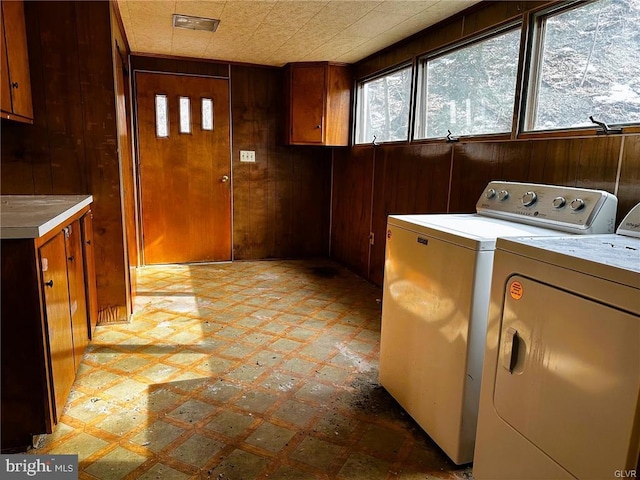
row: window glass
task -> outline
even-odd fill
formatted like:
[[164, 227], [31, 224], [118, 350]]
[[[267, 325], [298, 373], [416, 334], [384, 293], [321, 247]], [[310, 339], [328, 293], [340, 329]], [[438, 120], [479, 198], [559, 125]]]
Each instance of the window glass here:
[[514, 108], [520, 37], [520, 30], [516, 28], [437, 56], [427, 58], [422, 61], [420, 71], [419, 107], [416, 113], [416, 138], [435, 138], [446, 137], [449, 131], [455, 136], [462, 136], [511, 132]]
[[203, 130], [213, 130], [213, 100], [208, 98], [202, 98], [201, 111], [202, 117], [202, 121], [201, 125]]
[[156, 95], [155, 98], [156, 124], [156, 133], [157, 137], [164, 138], [168, 137], [169, 133], [168, 110], [167, 95]]
[[534, 57], [534, 74], [530, 82], [526, 130], [564, 129], [592, 125], [589, 116], [608, 124], [640, 123], [640, 0], [599, 0], [591, 2], [579, 3], [577, 7], [539, 17], [537, 21], [537, 50]]
[[411, 89], [411, 65], [374, 79], [363, 82], [359, 85], [357, 102], [358, 106], [358, 114], [356, 122], [356, 137], [355, 142], [359, 144], [375, 142], [403, 141], [408, 139], [408, 131]]
[[190, 97], [179, 97], [179, 101], [180, 125], [180, 133], [191, 133], [191, 118]]

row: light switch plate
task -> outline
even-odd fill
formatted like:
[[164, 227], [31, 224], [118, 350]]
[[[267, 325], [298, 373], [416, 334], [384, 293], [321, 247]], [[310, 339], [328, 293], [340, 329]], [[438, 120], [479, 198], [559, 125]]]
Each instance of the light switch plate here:
[[255, 162], [255, 151], [240, 150], [240, 161], [243, 162]]

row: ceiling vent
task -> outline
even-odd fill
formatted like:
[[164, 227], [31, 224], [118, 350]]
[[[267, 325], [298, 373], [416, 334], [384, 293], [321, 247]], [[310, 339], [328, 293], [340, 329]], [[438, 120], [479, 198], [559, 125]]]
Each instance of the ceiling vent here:
[[189, 15], [173, 14], [173, 26], [177, 28], [181, 28], [193, 30], [200, 30], [214, 32], [217, 30], [220, 20], [200, 17], [188, 16]]

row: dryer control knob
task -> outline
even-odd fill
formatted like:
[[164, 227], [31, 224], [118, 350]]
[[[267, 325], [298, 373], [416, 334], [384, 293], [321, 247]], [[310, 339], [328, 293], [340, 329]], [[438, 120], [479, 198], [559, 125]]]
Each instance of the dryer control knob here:
[[554, 208], [558, 209], [563, 207], [566, 203], [566, 199], [563, 197], [560, 196], [555, 198], [554, 199], [552, 203]]
[[498, 199], [502, 201], [506, 200], [509, 196], [509, 192], [505, 190], [501, 190], [498, 194]]
[[491, 198], [495, 197], [496, 193], [496, 190], [492, 188], [491, 188], [487, 190], [485, 195], [487, 199], [491, 199]]
[[570, 204], [570, 208], [575, 211], [582, 210], [580, 209], [584, 208], [585, 204], [584, 200], [583, 200], [579, 198], [575, 198]]
[[522, 205], [527, 207], [533, 205], [537, 200], [537, 195], [536, 193], [532, 191], [528, 191], [523, 195], [521, 199]]

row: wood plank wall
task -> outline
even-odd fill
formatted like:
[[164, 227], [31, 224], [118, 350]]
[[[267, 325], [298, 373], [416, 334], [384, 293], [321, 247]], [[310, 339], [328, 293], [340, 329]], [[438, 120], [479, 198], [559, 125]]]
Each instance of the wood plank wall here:
[[64, 1], [60, 2], [35, 1], [25, 3], [25, 12], [34, 108], [34, 125], [28, 125], [2, 120], [1, 157], [1, 189], [3, 194], [93, 194], [94, 230], [99, 309], [101, 317], [123, 316], [127, 313], [128, 289], [125, 267], [126, 256], [121, 206], [116, 109], [111, 43], [110, 7], [107, 1], [83, 2]]
[[[521, 181], [603, 189], [619, 196], [618, 223], [631, 207], [640, 201], [640, 134], [623, 135], [562, 138], [558, 137], [494, 141], [463, 141], [454, 144], [438, 143], [424, 143], [353, 147], [336, 151], [333, 164], [332, 231], [331, 256], [378, 285], [382, 284], [383, 279], [386, 221], [388, 214], [425, 213], [474, 213], [476, 202], [489, 180]], [[548, 2], [487, 2], [478, 5], [427, 30], [356, 64], [357, 78], [363, 78], [401, 63], [414, 60], [415, 56], [441, 47], [518, 16]], [[369, 232], [374, 233], [374, 244], [369, 246]]]
[[[230, 78], [232, 130], [233, 252], [234, 260], [329, 256], [329, 225], [331, 182], [331, 149], [319, 147], [292, 147], [282, 145], [283, 71], [278, 68], [181, 59], [133, 55], [131, 61], [134, 70], [217, 76]], [[252, 150], [256, 152], [256, 163], [243, 163], [239, 161], [239, 150]]]

